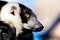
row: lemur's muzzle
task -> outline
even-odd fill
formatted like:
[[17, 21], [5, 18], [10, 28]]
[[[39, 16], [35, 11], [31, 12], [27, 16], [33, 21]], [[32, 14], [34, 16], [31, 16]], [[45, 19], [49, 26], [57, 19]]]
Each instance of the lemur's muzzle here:
[[[33, 31], [38, 32], [38, 31], [42, 31], [44, 27], [43, 25], [39, 25], [41, 26], [35, 29], [33, 29]], [[35, 26], [37, 26], [36, 24]]]
[[[0, 21], [0, 39], [3, 40], [14, 40], [15, 38], [15, 30], [16, 29], [12, 28], [11, 27], [9, 24], [5, 23], [2, 21]], [[14, 36], [14, 37], [13, 38], [13, 36]]]
[[33, 31], [38, 32], [38, 31], [42, 31], [44, 27], [37, 19], [37, 23], [34, 25], [35, 29], [33, 29]]

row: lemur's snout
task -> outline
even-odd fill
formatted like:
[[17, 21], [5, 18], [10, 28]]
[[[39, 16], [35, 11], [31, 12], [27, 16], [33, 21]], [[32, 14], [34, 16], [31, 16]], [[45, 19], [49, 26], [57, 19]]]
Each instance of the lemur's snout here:
[[34, 28], [33, 31], [42, 31], [44, 27], [38, 20], [38, 23], [34, 25], [35, 30]]
[[32, 30], [34, 31], [42, 31], [44, 27], [43, 25], [36, 25], [34, 26], [38, 28], [34, 29]]
[[38, 23], [39, 27], [35, 30], [42, 31], [44, 27], [45, 26], [41, 25], [43, 24], [38, 21]]

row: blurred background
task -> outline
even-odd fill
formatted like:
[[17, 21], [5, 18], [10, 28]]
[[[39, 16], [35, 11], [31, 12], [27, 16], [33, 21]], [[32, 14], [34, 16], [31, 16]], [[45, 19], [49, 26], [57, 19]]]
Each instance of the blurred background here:
[[4, 1], [15, 2], [20, 3], [25, 5], [33, 10], [33, 12], [37, 15], [37, 19], [44, 25], [44, 29], [42, 31], [38, 32], [33, 32], [34, 36], [34, 40], [60, 40], [60, 0], [6, 0]]

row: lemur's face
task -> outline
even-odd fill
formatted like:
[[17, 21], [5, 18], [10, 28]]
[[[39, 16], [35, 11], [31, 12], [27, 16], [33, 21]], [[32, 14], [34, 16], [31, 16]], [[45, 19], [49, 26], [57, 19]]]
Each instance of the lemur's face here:
[[21, 4], [15, 3], [9, 3], [0, 1], [0, 29], [4, 30], [2, 31], [6, 30], [4, 31], [8, 30], [8, 33], [13, 32], [17, 31], [16, 32], [16, 36], [19, 36], [17, 35], [23, 32], [22, 28], [23, 29], [25, 29], [35, 31], [41, 31], [43, 29], [43, 25], [38, 21], [36, 16], [32, 11], [32, 10]]

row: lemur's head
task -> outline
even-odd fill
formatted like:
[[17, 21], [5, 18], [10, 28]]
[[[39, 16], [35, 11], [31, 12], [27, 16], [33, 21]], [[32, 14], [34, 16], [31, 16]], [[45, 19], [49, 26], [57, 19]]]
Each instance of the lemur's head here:
[[[11, 33], [15, 32], [16, 31], [16, 36], [17, 36], [24, 31], [22, 30], [25, 29], [33, 31], [41, 31], [43, 29], [43, 25], [38, 21], [36, 16], [32, 11], [32, 10], [25, 6], [21, 4], [15, 3], [11, 3], [0, 1], [0, 30], [1, 28], [4, 32], [7, 31], [6, 32], [10, 33], [13, 32]], [[5, 30], [5, 31], [4, 31], [4, 30]], [[14, 30], [15, 30], [15, 31], [14, 31]]]

